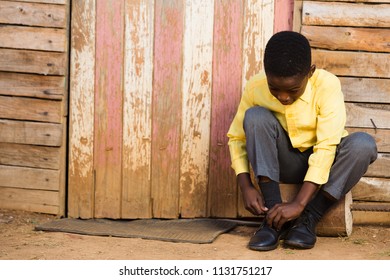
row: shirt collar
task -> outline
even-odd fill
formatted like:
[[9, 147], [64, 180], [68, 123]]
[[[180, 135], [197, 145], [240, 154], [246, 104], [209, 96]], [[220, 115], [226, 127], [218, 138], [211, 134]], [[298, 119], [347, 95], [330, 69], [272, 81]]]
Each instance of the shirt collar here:
[[300, 99], [305, 102], [308, 103], [310, 102], [312, 94], [312, 86], [311, 79], [309, 79], [306, 86], [304, 93], [301, 95], [299, 99]]

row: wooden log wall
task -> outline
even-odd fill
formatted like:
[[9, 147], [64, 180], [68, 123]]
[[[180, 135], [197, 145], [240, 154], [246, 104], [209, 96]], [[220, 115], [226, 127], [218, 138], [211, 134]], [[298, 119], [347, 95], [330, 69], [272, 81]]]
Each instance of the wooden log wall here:
[[348, 132], [364, 131], [370, 134], [376, 139], [379, 155], [377, 161], [371, 165], [368, 171], [353, 190], [353, 198], [355, 202], [367, 202], [390, 203], [390, 70], [390, 0], [378, 0], [338, 1], [323, 0], [321, 1], [295, 1], [294, 30], [298, 31], [308, 37], [313, 48], [313, 56], [314, 62], [317, 66], [328, 70], [340, 77], [347, 106], [347, 128]]
[[95, 217], [120, 218], [235, 217], [249, 214], [242, 205], [234, 174], [231, 168], [226, 134], [236, 110], [245, 82], [262, 68], [262, 57], [265, 44], [275, 31], [292, 30], [293, 12], [293, 0], [120, 0], [73, 0], [72, 5], [71, 44], [69, 185], [68, 210], [69, 217], [91, 218]]
[[67, 107], [68, 37], [69, 0], [30, 0], [8, 1], [0, 0], [0, 208], [9, 208], [63, 215], [65, 214], [66, 149], [67, 127]]

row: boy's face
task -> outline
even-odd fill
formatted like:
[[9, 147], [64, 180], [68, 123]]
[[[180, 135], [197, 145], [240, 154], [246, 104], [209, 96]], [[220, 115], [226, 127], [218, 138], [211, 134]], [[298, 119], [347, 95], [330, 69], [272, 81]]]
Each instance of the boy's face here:
[[313, 74], [315, 70], [315, 65], [312, 65], [310, 70], [308, 74], [304, 76], [299, 75], [290, 77], [278, 77], [270, 75], [267, 75], [267, 80], [269, 89], [272, 95], [279, 100], [280, 103], [284, 105], [290, 105], [296, 101], [304, 93], [307, 83], [309, 79]]

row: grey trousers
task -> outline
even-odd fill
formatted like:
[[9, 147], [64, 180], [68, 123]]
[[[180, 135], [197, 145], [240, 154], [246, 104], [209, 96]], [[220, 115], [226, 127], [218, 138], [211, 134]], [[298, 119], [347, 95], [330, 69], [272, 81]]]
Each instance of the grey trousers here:
[[[246, 111], [244, 121], [244, 128], [246, 136], [246, 147], [249, 161], [257, 178], [261, 176], [265, 176], [276, 182], [293, 183], [302, 183], [308, 168], [308, 160], [313, 151], [312, 148], [302, 152], [293, 147], [288, 136], [276, 118], [268, 109], [261, 107], [252, 107]], [[367, 170], [369, 165], [377, 159], [377, 147], [374, 138], [365, 132], [355, 132], [343, 138], [337, 148], [335, 159], [330, 171], [328, 182], [322, 186], [322, 189], [338, 200], [351, 190], [357, 183]]]

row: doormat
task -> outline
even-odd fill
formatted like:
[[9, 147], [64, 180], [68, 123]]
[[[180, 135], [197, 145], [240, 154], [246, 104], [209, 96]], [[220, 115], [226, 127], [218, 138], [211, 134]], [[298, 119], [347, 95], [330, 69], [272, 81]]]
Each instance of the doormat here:
[[187, 219], [165, 220], [154, 219], [134, 220], [89, 219], [87, 220], [64, 218], [41, 225], [36, 226], [35, 230], [41, 231], [62, 232], [99, 236], [105, 236], [149, 239], [174, 242], [182, 242], [200, 244], [211, 243], [221, 234], [230, 231], [238, 224], [232, 221], [213, 219]]

